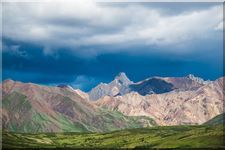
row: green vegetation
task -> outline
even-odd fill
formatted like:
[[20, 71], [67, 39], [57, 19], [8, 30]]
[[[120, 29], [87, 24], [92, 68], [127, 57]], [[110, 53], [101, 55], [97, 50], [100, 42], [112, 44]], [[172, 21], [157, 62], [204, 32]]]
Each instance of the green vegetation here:
[[120, 129], [127, 129], [138, 128], [142, 128], [143, 126], [150, 127], [148, 126], [153, 126], [157, 125], [154, 120], [148, 117], [144, 116], [126, 116], [121, 113], [122, 112], [116, 111], [110, 111], [106, 109], [102, 108], [99, 114], [100, 117], [104, 117], [101, 119], [104, 120], [104, 123], [101, 124], [104, 132], [110, 131], [114, 131]]
[[[17, 92], [12, 92], [12, 93], [4, 97], [2, 101], [2, 108], [4, 108], [8, 115], [4, 119], [3, 117], [3, 122], [5, 122], [4, 127], [5, 130], [15, 132], [23, 132], [27, 133], [32, 132], [32, 133], [45, 132], [105, 132], [114, 131], [120, 129], [127, 129], [147, 127], [156, 125], [153, 119], [143, 116], [124, 116], [121, 112], [117, 111], [111, 111], [107, 109], [102, 108], [95, 111], [87, 106], [82, 104], [78, 101], [74, 101], [68, 97], [58, 96], [53, 100], [59, 104], [53, 108], [49, 108], [44, 112], [37, 110], [35, 105], [30, 102], [28, 98], [24, 95]], [[45, 113], [49, 111], [55, 112], [53, 115]], [[74, 119], [73, 116], [80, 116], [78, 117]]]
[[225, 117], [225, 113], [221, 114], [206, 122], [205, 124], [208, 125], [217, 125], [225, 123], [224, 122]]
[[213, 148], [225, 148], [223, 145], [223, 125], [218, 125], [216, 126], [170, 126], [145, 128], [133, 129], [129, 129], [118, 131], [103, 133], [71, 133], [73, 132], [65, 133], [40, 133], [36, 134], [28, 133], [23, 133], [3, 132], [3, 148], [66, 148], [70, 147], [75, 148], [136, 148], [152, 148], [150, 147], [159, 148]]
[[[14, 91], [13, 93], [4, 98], [2, 102], [4, 108], [8, 113], [5, 119], [3, 118], [4, 125], [3, 140], [3, 148], [64, 148], [68, 147], [75, 148], [153, 148], [212, 148], [223, 148], [223, 132], [224, 114], [218, 116], [207, 122], [201, 126], [167, 126], [163, 127], [157, 126], [155, 122], [151, 118], [143, 116], [124, 116], [121, 112], [108, 110], [103, 108], [96, 111], [88, 111], [84, 113], [84, 110], [88, 110], [89, 108], [78, 102], [74, 102], [70, 99], [66, 97], [64, 101], [59, 96], [57, 100], [62, 107], [54, 107], [57, 108], [62, 108], [66, 107], [68, 109], [53, 109], [56, 115], [51, 115], [47, 113], [37, 111], [30, 101], [28, 101], [27, 97]], [[79, 119], [73, 119], [71, 115], [78, 115], [85, 114]], [[60, 133], [46, 133], [46, 131], [51, 132], [62, 132]]]
[[27, 111], [31, 109], [32, 107], [29, 101], [28, 101], [26, 96], [18, 93], [17, 92], [13, 92], [13, 93], [5, 97], [3, 101], [2, 102], [2, 106], [3, 104], [4, 108], [10, 111], [14, 111], [12, 112], [17, 113], [21, 112], [20, 108], [23, 108], [25, 112], [26, 111]]

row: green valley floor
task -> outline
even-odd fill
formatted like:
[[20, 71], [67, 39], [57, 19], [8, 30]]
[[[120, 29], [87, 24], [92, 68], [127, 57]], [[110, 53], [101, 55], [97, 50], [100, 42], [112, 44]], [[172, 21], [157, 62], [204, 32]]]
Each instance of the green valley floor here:
[[205, 125], [203, 126], [172, 126], [156, 127], [136, 129], [130, 129], [105, 133], [39, 133], [35, 134], [29, 133], [23, 133], [3, 132], [3, 148], [66, 148], [68, 147], [73, 148], [213, 148], [224, 148], [223, 135], [223, 126], [221, 125], [211, 126]]

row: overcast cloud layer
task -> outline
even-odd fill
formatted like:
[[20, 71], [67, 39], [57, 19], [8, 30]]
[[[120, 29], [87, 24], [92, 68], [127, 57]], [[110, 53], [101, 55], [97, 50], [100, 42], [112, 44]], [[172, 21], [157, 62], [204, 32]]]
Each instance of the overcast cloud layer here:
[[66, 83], [71, 84], [75, 87], [87, 90], [100, 82], [109, 82], [119, 71], [125, 71], [132, 80], [137, 81], [150, 76], [182, 76], [192, 73], [206, 79], [215, 79], [222, 76], [223, 52], [222, 40], [223, 20], [223, 10], [222, 3], [97, 3], [93, 1], [82, 0], [75, 3], [63, 3], [58, 1], [49, 3], [3, 3], [2, 17], [3, 23], [3, 79], [10, 78], [27, 82], [32, 82], [46, 84], [51, 84]]
[[[191, 40], [211, 39], [217, 30], [222, 30], [222, 5], [213, 5], [204, 9], [196, 9], [184, 10], [178, 13], [172, 14], [164, 9], [157, 8], [136, 3], [129, 3], [126, 5], [116, 5], [104, 3], [95, 3], [92, 1], [79, 1], [76, 3], [5, 3], [3, 9], [3, 36], [17, 41], [28, 42], [39, 45], [44, 46], [44, 53], [49, 54], [53, 53], [54, 50], [64, 47], [72, 49], [76, 53], [87, 53], [89, 50], [94, 55], [101, 53], [107, 53], [107, 51], [116, 51], [118, 47], [130, 47], [140, 45], [161, 47], [172, 46], [174, 50], [180, 51], [180, 48], [189, 46]], [[81, 50], [78, 48], [85, 46], [92, 46], [90, 45], [105, 46], [109, 47], [113, 46], [117, 48], [109, 48], [103, 51], [100, 49], [94, 49]]]

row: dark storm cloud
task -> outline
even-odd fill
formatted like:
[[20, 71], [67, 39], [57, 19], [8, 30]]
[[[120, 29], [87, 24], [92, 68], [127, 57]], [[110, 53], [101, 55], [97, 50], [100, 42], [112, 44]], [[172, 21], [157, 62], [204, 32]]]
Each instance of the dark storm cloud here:
[[[220, 51], [213, 53], [207, 53], [203, 55], [198, 50], [194, 53], [188, 53], [184, 55], [177, 55], [169, 53], [159, 53], [155, 48], [154, 53], [148, 54], [126, 53], [128, 52], [101, 54], [94, 58], [83, 58], [73, 54], [73, 52], [62, 49], [58, 51], [57, 55], [47, 55], [47, 56], [40, 52], [41, 47], [36, 47], [33, 45], [4, 40], [5, 45], [9, 47], [12, 45], [20, 45], [20, 50], [26, 53], [30, 57], [24, 57], [10, 53], [9, 51], [3, 52], [3, 79], [11, 78], [16, 80], [52, 85], [63, 83], [71, 84], [78, 88], [88, 91], [89, 90], [100, 82], [110, 82], [118, 72], [125, 71], [132, 81], [138, 81], [151, 76], [184, 76], [191, 73], [204, 78], [205, 79], [215, 79], [222, 75], [222, 59]], [[209, 52], [213, 49], [221, 49], [215, 41], [213, 45], [212, 43], [205, 44], [204, 52], [207, 48]], [[138, 49], [147, 49], [150, 47], [138, 47]], [[91, 47], [94, 48], [101, 48], [99, 47]], [[203, 43], [199, 43], [201, 46]], [[200, 48], [197, 45], [196, 48]]]
[[222, 66], [223, 62], [222, 53], [222, 26], [221, 3], [119, 3], [87, 3], [80, 2], [75, 5], [68, 3], [49, 5], [24, 3], [19, 5], [14, 3], [4, 5], [3, 14], [3, 79], [9, 78], [26, 82], [31, 82], [49, 85], [56, 85], [62, 83], [70, 84], [75, 87], [87, 91], [89, 90], [100, 82], [109, 82], [121, 71], [125, 72], [135, 82], [151, 76], [184, 76], [191, 73], [204, 78], [214, 80], [222, 75]]

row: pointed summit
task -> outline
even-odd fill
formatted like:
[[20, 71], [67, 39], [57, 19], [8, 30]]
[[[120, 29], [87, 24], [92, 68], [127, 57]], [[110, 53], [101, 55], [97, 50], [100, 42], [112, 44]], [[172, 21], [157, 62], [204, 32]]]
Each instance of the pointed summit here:
[[115, 80], [124, 85], [128, 85], [134, 82], [131, 81], [130, 80], [126, 75], [124, 72], [120, 72], [115, 78]]
[[129, 80], [129, 79], [124, 72], [120, 72], [114, 79], [114, 80], [107, 84], [103, 83], [101, 83], [94, 88], [88, 93], [91, 100], [97, 100], [102, 97], [107, 96], [111, 96], [113, 97], [119, 95], [123, 95], [129, 92], [129, 85], [133, 84], [133, 82]]
[[128, 78], [124, 72], [120, 72], [115, 78], [115, 79], [118, 78]]
[[186, 77], [190, 79], [195, 79], [196, 77], [192, 74], [188, 74]]
[[207, 84], [211, 82], [209, 81], [203, 81], [205, 80], [199, 77], [194, 76], [193, 74], [190, 74], [185, 77], [195, 82], [202, 84]]

